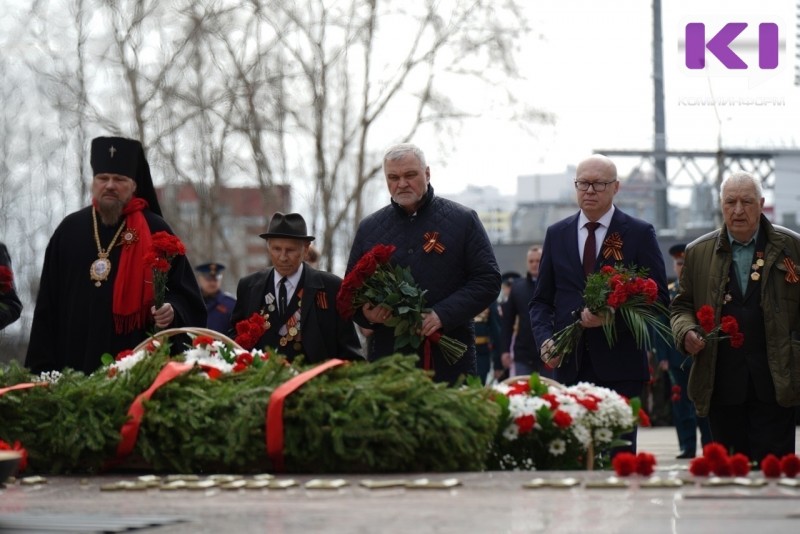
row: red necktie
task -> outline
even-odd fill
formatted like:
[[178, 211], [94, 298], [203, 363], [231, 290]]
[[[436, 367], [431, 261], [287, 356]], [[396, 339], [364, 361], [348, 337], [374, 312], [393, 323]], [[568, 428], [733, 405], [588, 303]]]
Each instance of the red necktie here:
[[584, 225], [588, 231], [588, 236], [584, 244], [583, 259], [583, 267], [585, 275], [587, 276], [593, 272], [597, 256], [595, 231], [601, 224], [597, 222], [588, 222]]

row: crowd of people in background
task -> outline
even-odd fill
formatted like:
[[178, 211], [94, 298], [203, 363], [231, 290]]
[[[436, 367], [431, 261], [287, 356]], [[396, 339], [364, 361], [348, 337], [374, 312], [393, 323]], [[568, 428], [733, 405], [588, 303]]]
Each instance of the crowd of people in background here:
[[[387, 148], [382, 162], [390, 203], [360, 221], [349, 255], [346, 275], [377, 245], [393, 246], [391, 263], [407, 268], [426, 293], [427, 306], [417, 331], [424, 340], [445, 334], [467, 347], [462, 357], [451, 363], [437, 344], [421, 343], [414, 356], [436, 381], [454, 385], [475, 374], [486, 384], [537, 373], [567, 385], [588, 381], [631, 398], [651, 393], [654, 369], [668, 384], [650, 405], [669, 399], [682, 459], [696, 456], [698, 431], [702, 445], [714, 440], [753, 459], [795, 452], [795, 414], [800, 392], [800, 235], [771, 223], [763, 214], [764, 199], [759, 180], [746, 172], [733, 173], [721, 183], [722, 227], [696, 240], [669, 249], [677, 279], [667, 285], [666, 265], [652, 224], [626, 214], [613, 203], [621, 187], [613, 160], [596, 154], [578, 163], [574, 180], [578, 211], [548, 227], [543, 244], [534, 244], [526, 251], [526, 273], [500, 272], [489, 238], [475, 211], [435, 194], [426, 157], [419, 147], [406, 143]], [[319, 256], [301, 213], [274, 213], [261, 237], [265, 240], [265, 269], [239, 279], [235, 297], [221, 290], [225, 265], [214, 261], [193, 267], [183, 254], [172, 257], [163, 302], [157, 302], [145, 257], [156, 233], [174, 234], [162, 215], [141, 142], [119, 137], [97, 137], [91, 143], [92, 204], [66, 217], [52, 234], [45, 254], [25, 364], [34, 373], [72, 368], [88, 374], [101, 367], [101, 355], [128, 349], [148, 338], [154, 330], [172, 327], [204, 327], [234, 336], [237, 324], [258, 313], [267, 326], [255, 346], [275, 348], [289, 359], [314, 364], [333, 357], [371, 361], [395, 354], [395, 322], [392, 308], [370, 301], [356, 309], [353, 319], [344, 319], [336, 305], [343, 278], [319, 269]], [[649, 350], [638, 345], [631, 330], [618, 320], [589, 309], [584, 301], [587, 276], [619, 263], [644, 269], [657, 288], [657, 301], [671, 312], [662, 319], [672, 329], [673, 339], [658, 338]], [[0, 330], [19, 318], [22, 306], [15, 289], [11, 257], [0, 242]], [[710, 305], [715, 323], [733, 316], [745, 338], [738, 346], [726, 338], [709, 338], [697, 311]], [[560, 330], [578, 321], [584, 333], [573, 352], [556, 352], [554, 339]], [[611, 344], [601, 328], [608, 320], [617, 321], [617, 337]], [[636, 429], [625, 437], [631, 442], [624, 450], [636, 451]]]

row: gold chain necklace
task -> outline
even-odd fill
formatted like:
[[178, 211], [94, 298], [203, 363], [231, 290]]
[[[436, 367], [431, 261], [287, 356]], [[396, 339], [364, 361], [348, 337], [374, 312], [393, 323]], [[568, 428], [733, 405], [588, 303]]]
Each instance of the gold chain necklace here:
[[98, 252], [98, 259], [91, 264], [90, 271], [91, 279], [95, 281], [95, 286], [100, 287], [102, 282], [108, 278], [112, 266], [108, 257], [123, 229], [125, 225], [125, 221], [123, 220], [107, 249], [105, 251], [101, 246], [96, 215], [96, 211], [93, 207], [92, 213], [94, 236]]

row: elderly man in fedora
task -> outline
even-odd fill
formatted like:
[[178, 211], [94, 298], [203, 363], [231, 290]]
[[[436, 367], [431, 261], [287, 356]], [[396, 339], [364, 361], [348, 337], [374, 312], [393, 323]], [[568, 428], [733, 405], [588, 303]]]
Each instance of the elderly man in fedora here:
[[342, 281], [339, 276], [311, 268], [304, 260], [314, 237], [307, 235], [306, 222], [300, 214], [276, 212], [269, 223], [267, 232], [259, 235], [267, 241], [268, 253], [273, 267], [247, 276], [240, 280], [237, 289], [237, 300], [232, 316], [233, 326], [257, 312], [264, 315], [269, 326], [255, 348], [272, 347], [291, 360], [302, 354], [304, 363], [317, 363], [331, 358], [362, 359], [361, 347], [353, 323], [340, 317], [336, 309], [336, 297]]

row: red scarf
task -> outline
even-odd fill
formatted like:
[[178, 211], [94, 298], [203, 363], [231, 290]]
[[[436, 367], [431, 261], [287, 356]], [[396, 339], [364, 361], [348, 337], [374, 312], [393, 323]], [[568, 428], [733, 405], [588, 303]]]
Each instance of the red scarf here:
[[[112, 309], [116, 334], [126, 334], [144, 327], [150, 315], [149, 310], [154, 302], [152, 270], [145, 267], [143, 260], [145, 254], [152, 249], [151, 232], [142, 210], [148, 206], [147, 202], [140, 198], [132, 198], [121, 212], [126, 216], [124, 231], [134, 230], [139, 238], [131, 243], [122, 244], [119, 268], [114, 285]], [[96, 209], [96, 202], [92, 202]]]

